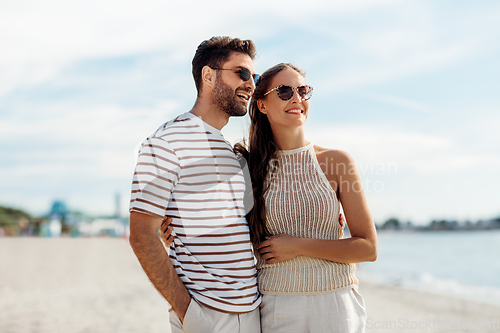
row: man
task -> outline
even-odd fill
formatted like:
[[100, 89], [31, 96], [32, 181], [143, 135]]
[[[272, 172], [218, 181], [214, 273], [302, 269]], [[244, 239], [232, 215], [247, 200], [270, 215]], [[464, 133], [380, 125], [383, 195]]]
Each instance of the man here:
[[[191, 110], [164, 124], [142, 143], [134, 176], [130, 207], [130, 243], [142, 267], [153, 284], [171, 305], [170, 321], [173, 332], [260, 332], [259, 306], [261, 299], [258, 292], [255, 267], [243, 202], [245, 187], [244, 175], [230, 144], [222, 136], [220, 131], [227, 123], [230, 116], [242, 116], [246, 114], [248, 102], [255, 88], [253, 60], [255, 56], [255, 47], [252, 41], [219, 37], [214, 37], [199, 44], [192, 62], [192, 71], [197, 90], [197, 99]], [[170, 259], [156, 233], [167, 214], [171, 218], [169, 232], [173, 241], [170, 247]]]

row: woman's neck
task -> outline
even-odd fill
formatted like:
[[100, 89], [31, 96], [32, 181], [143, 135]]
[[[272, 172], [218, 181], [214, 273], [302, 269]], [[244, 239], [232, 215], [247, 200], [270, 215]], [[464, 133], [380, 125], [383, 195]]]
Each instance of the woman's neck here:
[[273, 129], [273, 134], [274, 140], [279, 150], [289, 150], [299, 148], [307, 145], [309, 142], [305, 140], [304, 130], [303, 132], [303, 126], [299, 126], [301, 127], [290, 129], [286, 129], [280, 128], [279, 130]]

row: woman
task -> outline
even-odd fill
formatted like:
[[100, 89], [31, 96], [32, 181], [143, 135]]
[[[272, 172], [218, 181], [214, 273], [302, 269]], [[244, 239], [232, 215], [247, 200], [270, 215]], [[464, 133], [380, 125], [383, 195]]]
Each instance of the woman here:
[[[374, 261], [377, 255], [377, 241], [375, 228], [363, 192], [359, 176], [351, 157], [343, 151], [322, 148], [307, 141], [304, 134], [304, 125], [309, 113], [309, 100], [313, 89], [305, 84], [304, 74], [292, 64], [278, 64], [260, 75], [250, 106], [251, 121], [248, 151], [240, 144], [234, 148], [248, 159], [254, 195], [254, 207], [247, 217], [257, 258], [259, 289], [263, 296], [261, 311], [262, 332], [363, 332], [366, 318], [363, 299], [356, 290], [358, 282], [354, 274], [355, 262]], [[347, 219], [351, 238], [343, 239], [344, 223], [340, 212], [342, 208]]]

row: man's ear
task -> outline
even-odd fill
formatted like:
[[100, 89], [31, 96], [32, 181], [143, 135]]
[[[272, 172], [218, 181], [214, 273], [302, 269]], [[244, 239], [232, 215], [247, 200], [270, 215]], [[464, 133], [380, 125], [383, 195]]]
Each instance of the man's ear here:
[[213, 87], [215, 83], [216, 75], [215, 70], [211, 68], [208, 66], [204, 66], [202, 69], [202, 83], [210, 87]]
[[267, 112], [264, 101], [262, 100], [258, 100], [257, 103], [258, 108], [261, 113], [266, 114], [267, 114]]

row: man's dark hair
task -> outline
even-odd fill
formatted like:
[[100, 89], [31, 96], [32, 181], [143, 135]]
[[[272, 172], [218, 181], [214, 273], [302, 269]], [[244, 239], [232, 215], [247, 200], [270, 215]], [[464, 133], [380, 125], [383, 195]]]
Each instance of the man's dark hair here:
[[192, 72], [198, 94], [200, 93], [202, 84], [201, 71], [204, 66], [208, 66], [212, 68], [220, 68], [227, 61], [228, 61], [233, 52], [238, 52], [246, 54], [253, 60], [255, 58], [256, 52], [255, 44], [250, 40], [242, 40], [238, 38], [232, 38], [225, 36], [216, 36], [202, 42], [198, 47], [192, 62]]

